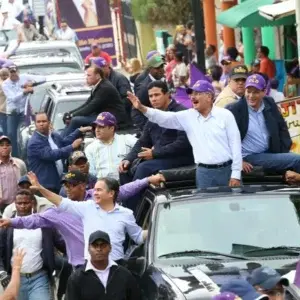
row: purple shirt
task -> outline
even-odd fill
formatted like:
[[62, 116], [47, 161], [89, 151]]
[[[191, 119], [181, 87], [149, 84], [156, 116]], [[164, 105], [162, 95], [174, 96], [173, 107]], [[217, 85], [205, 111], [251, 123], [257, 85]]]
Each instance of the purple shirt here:
[[[17, 217], [12, 219], [12, 227], [20, 229], [24, 228], [29, 229], [45, 228], [48, 227], [57, 229], [65, 240], [69, 263], [75, 266], [84, 264], [84, 241], [83, 226], [80, 217], [70, 213], [61, 211], [56, 208], [50, 208], [44, 212], [24, 217]], [[133, 196], [148, 186], [148, 178], [135, 181], [121, 186], [118, 200], [121, 201]], [[91, 189], [86, 193], [85, 200], [92, 199]]]

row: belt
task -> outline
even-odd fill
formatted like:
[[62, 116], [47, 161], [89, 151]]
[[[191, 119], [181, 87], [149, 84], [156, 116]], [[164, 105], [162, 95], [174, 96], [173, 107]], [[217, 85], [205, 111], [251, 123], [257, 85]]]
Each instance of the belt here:
[[226, 167], [232, 164], [232, 160], [230, 160], [228, 161], [223, 163], [217, 164], [204, 164], [200, 163], [199, 162], [198, 167], [201, 167], [209, 169], [216, 169]]
[[34, 272], [30, 273], [21, 273], [21, 276], [28, 278], [30, 278], [40, 273], [45, 272], [47, 272], [43, 269], [41, 269]]

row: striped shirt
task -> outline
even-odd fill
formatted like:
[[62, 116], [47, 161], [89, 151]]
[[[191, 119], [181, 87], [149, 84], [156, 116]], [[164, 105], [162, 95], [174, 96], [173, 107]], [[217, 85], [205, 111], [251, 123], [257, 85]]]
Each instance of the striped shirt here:
[[98, 178], [105, 177], [111, 177], [119, 180], [119, 174], [118, 169], [120, 162], [124, 159], [131, 149], [135, 144], [137, 140], [134, 136], [129, 134], [121, 135], [115, 134], [114, 139], [111, 144], [106, 144], [102, 143], [99, 139], [94, 140], [92, 143], [87, 146], [85, 152], [90, 165], [90, 173]]

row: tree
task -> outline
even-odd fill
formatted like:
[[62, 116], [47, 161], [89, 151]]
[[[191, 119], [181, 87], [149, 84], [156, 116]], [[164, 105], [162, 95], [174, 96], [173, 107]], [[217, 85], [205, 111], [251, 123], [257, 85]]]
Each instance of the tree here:
[[191, 13], [191, 9], [190, 0], [131, 0], [132, 12], [135, 19], [143, 23], [149, 23], [155, 25], [173, 25], [184, 24], [190, 19]]

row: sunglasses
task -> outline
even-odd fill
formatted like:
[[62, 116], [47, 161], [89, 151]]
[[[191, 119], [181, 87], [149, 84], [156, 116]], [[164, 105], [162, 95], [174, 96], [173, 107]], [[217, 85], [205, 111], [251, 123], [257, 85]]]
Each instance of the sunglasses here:
[[237, 78], [233, 80], [236, 82], [241, 82], [245, 83], [246, 81], [246, 79], [244, 78]]

